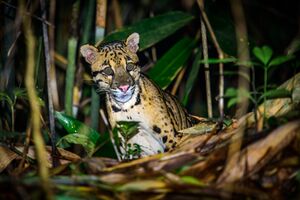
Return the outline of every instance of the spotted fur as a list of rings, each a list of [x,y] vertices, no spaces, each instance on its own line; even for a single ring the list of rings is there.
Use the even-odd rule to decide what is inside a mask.
[[[117,121],[134,121],[139,122],[139,132],[131,138],[127,143],[140,145],[142,151],[140,156],[152,155],[161,152],[169,151],[175,147],[178,143],[182,136],[178,131],[189,127],[193,124],[191,118],[175,97],[162,90],[153,82],[143,74],[140,71],[138,64],[138,57],[136,53],[138,49],[139,37],[138,33],[133,33],[128,37],[126,41],[119,41],[103,44],[97,48],[90,45],[83,45],[80,50],[82,55],[91,66],[92,76],[100,91],[106,92],[106,104],[110,125],[115,128]]]

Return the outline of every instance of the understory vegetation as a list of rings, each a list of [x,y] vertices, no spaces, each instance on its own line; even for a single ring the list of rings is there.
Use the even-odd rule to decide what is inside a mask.
[[[166,0],[159,1],[149,0],[134,1],[126,0],[74,0],[70,1],[42,0],[0,0],[0,165],[0,199],[178,199],[197,199],[201,198],[222,199],[300,199],[300,15],[300,5],[299,1],[275,2],[264,0],[182,0],[178,1]],[[160,87],[176,96],[185,108],[198,119],[201,123],[179,132],[191,136],[173,151],[137,159],[129,159],[140,156],[141,150],[139,145],[127,145],[125,159],[121,162],[119,155],[117,131],[127,140],[137,133],[137,122],[119,122],[117,127],[112,129],[107,122],[104,95],[98,93],[91,77],[91,70],[80,55],[79,49],[82,44],[93,44],[97,46],[104,42],[124,40],[134,31],[140,34],[139,54],[141,70]]]

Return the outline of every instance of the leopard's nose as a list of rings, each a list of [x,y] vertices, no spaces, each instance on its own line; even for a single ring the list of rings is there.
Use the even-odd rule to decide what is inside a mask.
[[[126,92],[129,88],[129,85],[120,85],[119,88],[122,92]]]

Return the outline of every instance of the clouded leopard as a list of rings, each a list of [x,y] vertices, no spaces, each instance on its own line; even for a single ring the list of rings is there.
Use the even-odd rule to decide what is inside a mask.
[[[141,156],[145,156],[168,151],[174,148],[178,143],[182,136],[178,131],[192,126],[192,119],[174,96],[162,90],[152,81],[140,72],[139,60],[137,55],[139,40],[139,33],[133,33],[124,41],[118,41],[102,44],[97,48],[91,45],[85,45],[81,46],[80,51],[82,55],[91,66],[91,70],[93,79],[100,91],[106,92],[106,104],[110,125],[115,128],[117,121],[134,121],[139,122],[138,133],[128,140],[127,144],[138,144],[141,149]]]

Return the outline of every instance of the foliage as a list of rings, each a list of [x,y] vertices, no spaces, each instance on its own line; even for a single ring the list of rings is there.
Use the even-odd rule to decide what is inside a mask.
[[[299,65],[299,34],[295,25],[295,13],[299,13],[298,3],[290,2],[282,7],[283,2],[250,1],[242,6],[238,22],[235,18],[234,11],[239,5],[224,1],[105,1],[101,0],[83,1],[34,1],[19,1],[1,1],[0,6],[0,46],[0,173],[0,199],[10,197],[30,199],[43,199],[47,196],[62,199],[119,199],[147,197],[155,199],[188,197],[253,199],[260,198],[284,198],[298,199],[294,181],[299,181],[299,112]],[[174,151],[141,158],[141,146],[127,142],[138,132],[138,122],[118,122],[116,127],[111,130],[103,111],[105,99],[94,91],[89,69],[79,55],[79,45],[124,40],[132,31],[140,34],[139,55],[142,71],[160,87],[177,95],[189,112],[202,117],[194,116],[198,124],[185,130],[180,130],[186,143],[179,144]],[[29,93],[25,88],[26,63],[30,58],[35,61],[34,89],[39,98],[40,115],[38,120],[31,120]],[[34,122],[41,122],[47,160],[45,164],[50,170],[51,187],[41,181],[37,172],[46,173],[40,167],[41,159],[36,159],[41,155],[36,146]],[[206,119],[206,97],[204,71],[210,71],[210,80],[215,122]],[[226,119],[235,115],[237,109],[246,99],[250,102],[247,113],[238,120]],[[201,45],[203,37],[199,20],[203,20],[207,36],[208,50]],[[36,42],[36,48],[30,48],[34,56],[28,56],[28,36]],[[222,106],[218,103],[225,97],[228,103],[223,116],[218,115]],[[238,83],[242,77],[252,87],[246,90]],[[245,62],[241,55],[248,51],[251,58]],[[239,30],[247,31],[248,40],[240,35]],[[50,115],[55,110],[55,129]],[[226,88],[225,96],[219,94],[220,88]],[[121,162],[117,161],[120,152],[125,160]],[[221,76],[225,74],[224,85],[220,85]],[[220,46],[223,56],[217,50],[215,42]],[[224,74],[219,74],[220,66],[224,66]],[[244,15],[247,24],[240,23]],[[204,64],[208,64],[210,69],[203,69]],[[205,53],[209,54],[207,60],[203,59]],[[239,49],[239,45],[244,43],[244,49]],[[48,100],[52,95],[53,105]],[[46,70],[46,62],[51,69]],[[102,117],[99,118],[99,105]],[[201,4],[206,3],[201,11]]]
[[[255,91],[251,92],[247,91],[242,88],[229,88],[226,90],[225,97],[229,98],[227,105],[228,109],[229,108],[236,104],[242,102],[245,97],[249,99],[253,104],[257,105],[262,102],[265,104],[267,99],[284,98],[291,98],[291,91],[282,88],[276,89],[268,90],[268,71],[275,67],[286,63],[290,61],[296,57],[292,55],[284,55],[272,58],[273,52],[271,48],[267,46],[260,47],[262,48],[256,47],[253,48],[253,53],[255,57],[259,62],[251,62],[254,67],[253,71],[257,67],[261,67],[264,71],[264,76],[263,92],[258,94],[261,95],[256,99]]]
[[[55,112],[55,116],[59,123],[65,128],[68,133],[68,134],[60,139],[57,143],[57,145],[61,145],[65,146],[66,144],[65,143],[79,144],[83,146],[88,155],[91,156],[95,152],[98,147],[98,146],[102,146],[104,143],[108,141],[108,138],[103,135],[104,134],[99,134],[98,132],[79,121],[71,117],[59,112]]]
[[[107,42],[117,40],[123,40],[129,35],[134,32],[138,32],[141,38],[140,45],[140,51],[150,47],[154,45],[165,38],[173,33],[180,28],[188,24],[194,17],[190,14],[177,11],[171,12],[151,18],[145,19],[131,26],[122,29],[112,33],[105,37],[104,41]]]

